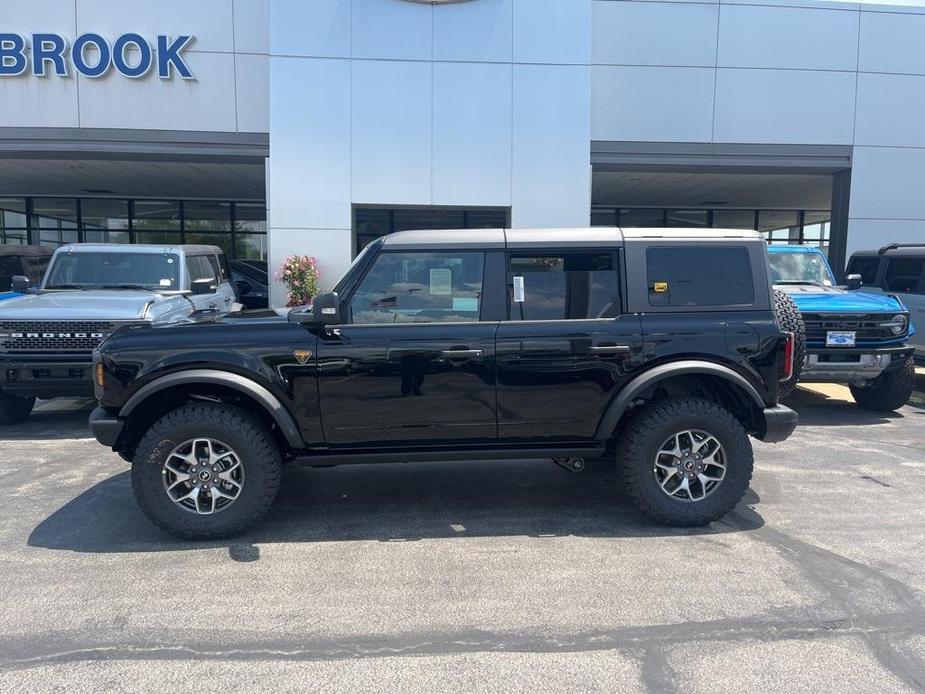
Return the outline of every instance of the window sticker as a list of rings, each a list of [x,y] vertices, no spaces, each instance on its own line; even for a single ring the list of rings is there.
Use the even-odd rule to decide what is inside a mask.
[[[432,268],[430,271],[430,295],[452,295],[452,270],[445,268]]]
[[[521,303],[525,301],[525,295],[524,276],[513,276],[513,301],[517,303]]]
[[[478,298],[474,297],[453,297],[452,310],[466,312],[478,312]]]
[[[159,280],[159,285],[163,287],[168,287],[172,285],[172,280],[167,278],[163,278]]]

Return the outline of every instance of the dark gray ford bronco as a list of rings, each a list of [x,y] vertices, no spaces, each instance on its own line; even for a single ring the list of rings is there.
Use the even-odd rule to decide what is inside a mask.
[[[262,517],[275,498],[284,461],[310,465],[523,458],[552,459],[576,471],[590,458],[614,462],[638,508],[656,521],[683,526],[703,525],[724,516],[741,500],[752,474],[753,458],[749,435],[770,443],[787,439],[798,421],[795,412],[777,403],[779,383],[792,376],[794,335],[783,332],[774,311],[766,242],[751,231],[582,229],[420,231],[395,233],[370,244],[331,292],[283,316],[270,311],[226,315],[191,324],[127,327],[103,341],[95,354],[97,408],[89,422],[98,440],[132,461],[133,489],[141,507],[158,526],[181,537],[204,539],[239,533]]]

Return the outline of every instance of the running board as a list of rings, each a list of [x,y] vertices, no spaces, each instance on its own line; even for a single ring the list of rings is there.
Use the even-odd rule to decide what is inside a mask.
[[[397,463],[426,462],[449,462],[518,459],[575,459],[601,457],[606,452],[603,446],[578,446],[559,448],[509,448],[438,450],[402,450],[379,452],[369,452],[355,449],[333,452],[329,450],[302,453],[293,459],[296,464],[311,466],[328,466],[344,464]]]

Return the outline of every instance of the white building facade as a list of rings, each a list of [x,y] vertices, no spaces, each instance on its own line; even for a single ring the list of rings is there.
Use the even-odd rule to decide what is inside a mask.
[[[317,256],[325,285],[331,286],[361,246],[380,233],[417,226],[583,226],[596,224],[754,227],[772,240],[824,244],[839,268],[852,250],[897,241],[925,241],[925,49],[925,6],[795,0],[692,2],[621,0],[472,0],[446,3],[397,0],[218,0],[108,3],[104,0],[0,1],[0,52],[6,73],[16,69],[17,36],[22,37],[28,70],[0,76],[0,209],[12,210],[3,236],[52,243],[55,210],[72,207],[47,200],[76,201],[56,240],[96,240],[102,228],[112,240],[192,239],[220,241],[234,256],[267,258],[271,272],[290,253]],[[68,74],[58,77],[54,57],[42,61],[45,74],[34,74],[35,35],[54,34],[67,40]],[[97,35],[120,57],[99,77],[80,74],[77,63],[92,73],[105,49],[85,39],[76,63],[72,49],[87,34]],[[158,76],[171,47],[192,73],[188,79],[177,64]],[[138,35],[151,47],[150,72],[126,76],[144,66],[144,48],[125,35]],[[38,46],[41,57],[61,47],[53,41]]]

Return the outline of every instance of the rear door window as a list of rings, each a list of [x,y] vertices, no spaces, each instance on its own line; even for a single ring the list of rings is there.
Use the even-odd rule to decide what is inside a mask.
[[[752,304],[755,300],[753,276],[747,247],[719,246],[655,246],[647,249],[647,275],[649,304],[653,306],[688,307],[736,306]]]
[[[886,290],[904,293],[924,293],[921,285],[922,281],[923,267],[925,267],[925,257],[919,258],[895,258],[888,258],[882,288]]]
[[[871,286],[876,284],[877,274],[880,258],[878,257],[853,257],[850,261],[845,274],[860,274],[861,276],[863,285]]]
[[[187,258],[187,266],[190,283],[202,280],[209,280],[213,288],[216,284],[216,272],[212,264],[206,256],[192,256]]]
[[[610,318],[618,316],[621,311],[619,284],[614,253],[610,252],[543,253],[515,253],[510,256],[508,274],[511,320],[556,320]]]

